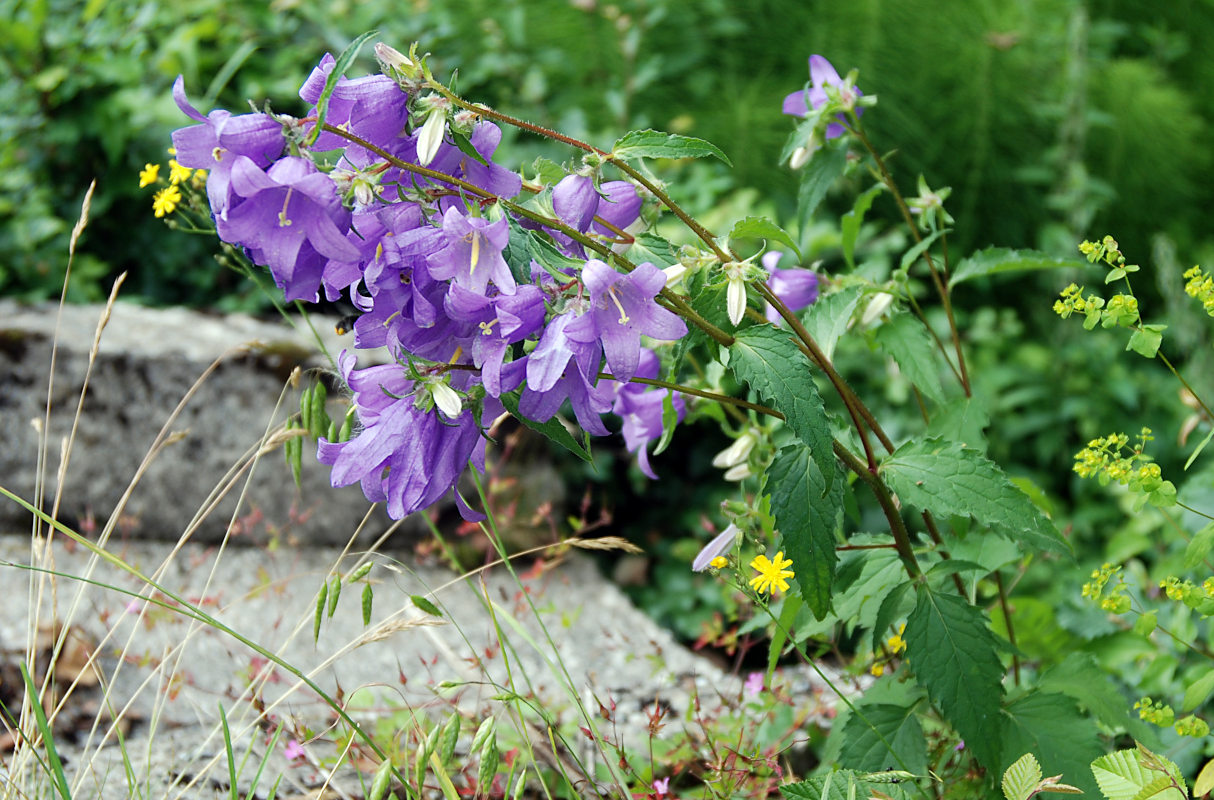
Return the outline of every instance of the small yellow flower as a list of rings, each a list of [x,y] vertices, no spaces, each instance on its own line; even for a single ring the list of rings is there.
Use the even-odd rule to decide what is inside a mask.
[[[147,163],[144,168],[139,174],[139,188],[143,188],[157,181],[160,164],[155,164]]]
[[[159,218],[173,212],[181,201],[182,197],[180,190],[174,185],[160,190],[154,195],[153,204],[154,215]]]
[[[710,561],[709,566],[718,569],[724,569],[728,564],[728,559],[723,556],[717,556]]]
[[[192,188],[201,189],[205,187],[207,174],[207,170],[203,169],[194,169],[191,181]]]
[[[870,673],[875,677],[881,677],[884,672],[884,664],[879,662],[873,664],[870,668]]]
[[[886,643],[887,647],[892,654],[898,654],[906,649],[906,644],[903,638],[905,630],[905,624],[901,624],[897,634],[888,638]]]
[[[750,586],[758,592],[771,594],[775,589],[786,592],[789,588],[786,578],[794,577],[794,572],[787,568],[792,565],[791,559],[784,559],[782,550],[776,554],[774,560],[770,560],[764,555],[757,556],[749,565],[760,574],[750,580]]]
[[[171,184],[176,185],[190,178],[193,170],[187,167],[182,166],[174,159],[170,159],[169,163],[170,171],[169,179]]]

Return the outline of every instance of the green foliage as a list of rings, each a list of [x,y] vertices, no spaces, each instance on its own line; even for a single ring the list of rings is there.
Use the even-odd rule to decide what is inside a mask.
[[[831,604],[833,578],[837,561],[834,532],[837,517],[842,509],[842,490],[840,481],[828,486],[807,448],[785,447],[779,453],[767,472],[767,484],[771,497],[771,510],[781,535],[785,554],[796,564],[796,580],[801,596],[819,621],[825,617]]]

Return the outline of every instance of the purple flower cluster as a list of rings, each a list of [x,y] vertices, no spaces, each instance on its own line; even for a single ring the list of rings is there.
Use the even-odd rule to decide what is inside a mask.
[[[582,428],[595,435],[608,434],[601,416],[611,412],[623,419],[623,437],[645,473],[653,478],[646,447],[661,435],[666,407],[683,417],[682,399],[632,379],[658,377],[659,360],[642,339],[675,340],[687,333],[683,320],[656,302],[666,275],[647,262],[626,273],[588,254],[569,229],[618,250],[628,246],[621,233],[638,223],[642,201],[632,184],[569,175],[547,193],[563,231],[515,218],[497,201],[516,197],[524,187],[518,175],[492,162],[502,131],[471,112],[455,112],[434,95],[417,100],[388,75],[338,79],[328,100],[326,122],[376,147],[364,147],[328,130],[307,142],[313,123],[254,113],[236,116],[218,109],[205,116],[189,105],[180,77],[173,94],[181,110],[198,123],[172,134],[178,163],[209,170],[207,192],[218,235],[267,268],[287,299],[313,302],[347,296],[360,313],[353,330],[356,349],[386,348],[394,362],[358,369],[353,352],[340,356],[340,371],[352,394],[359,428],[348,441],[320,441],[318,458],[331,466],[334,486],[359,483],[369,500],[383,502],[394,519],[424,508],[451,492],[468,463],[483,469],[487,427],[504,412],[503,394],[516,393],[520,413],[541,423],[552,418],[567,400]],[[579,269],[559,268],[518,257],[523,228],[540,229],[565,256],[583,263]],[[335,62],[327,54],[299,90],[313,117]],[[444,113],[444,140],[434,148],[434,114]],[[426,177],[401,166],[423,164],[448,180]],[[471,513],[456,492],[460,512]]]

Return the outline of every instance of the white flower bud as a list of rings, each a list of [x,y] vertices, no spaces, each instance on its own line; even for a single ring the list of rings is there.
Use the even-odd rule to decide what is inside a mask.
[[[442,143],[446,127],[446,109],[440,106],[431,110],[428,115],[420,133],[417,143],[417,151],[418,161],[421,166],[428,166],[436,156]]]
[[[460,395],[445,382],[435,382],[428,385],[436,406],[450,419],[456,419],[462,411],[462,401]]]
[[[752,432],[747,431],[728,447],[717,454],[712,460],[712,466],[719,468],[726,468],[733,467],[746,462],[756,442],[756,438]]]

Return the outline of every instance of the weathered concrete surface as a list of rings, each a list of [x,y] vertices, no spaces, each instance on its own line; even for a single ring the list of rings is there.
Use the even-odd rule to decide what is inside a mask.
[[[335,549],[283,548],[270,553],[241,547],[224,552],[191,544],[174,554],[169,544],[130,542],[112,549],[123,561],[156,578],[163,588],[194,601],[225,625],[305,672],[327,693],[341,691],[361,725],[395,712],[404,727],[407,709],[441,719],[458,707],[470,727],[491,714],[510,727],[498,694],[510,687],[545,709],[580,758],[594,760],[593,747],[576,729],[587,724],[576,708],[580,699],[605,737],[637,745],[647,741],[646,728],[656,702],[668,711],[660,740],[696,731],[693,697],[703,718],[747,713],[741,682],[678,644],[577,553],[559,565],[536,572],[533,562],[516,565],[526,574],[518,584],[500,567],[465,581],[437,565],[408,566],[383,555],[373,555],[374,608],[369,628],[361,620],[360,583],[347,587],[313,643],[315,599],[327,575],[352,571],[359,559]],[[180,614],[109,589],[60,578],[53,607],[97,651],[110,706],[135,719],[126,746],[149,785],[144,797],[177,797],[181,789],[168,789],[175,775],[203,776],[184,797],[219,796],[228,782],[217,708],[222,702],[238,745],[264,753],[266,736],[257,730],[254,693],[269,715],[301,729],[327,730],[333,715],[316,694],[279,667],[251,679],[267,662],[231,635],[191,623]],[[11,565],[53,563],[31,553],[29,537],[0,536],[0,582],[12,588],[10,602],[0,605],[0,642],[11,650],[24,641],[36,618],[25,587],[32,574]],[[68,746],[72,770],[92,797],[128,796],[113,734],[102,741],[103,726],[90,745]],[[828,720],[835,696],[813,672],[798,671],[778,677],[803,724]],[[149,596],[147,585],[106,563],[89,572],[89,554],[83,548],[54,547],[53,569]],[[307,759],[289,764],[278,747],[267,769],[299,788],[317,786],[328,774],[317,760],[333,753],[325,744],[306,744]],[[422,594],[441,607],[443,618],[429,617],[409,599]],[[336,775],[337,786],[358,791],[348,770]],[[615,708],[613,724],[600,719],[598,700]],[[49,622],[52,599],[48,589],[37,621]],[[97,704],[98,687],[68,702]],[[246,790],[252,767],[239,782]]]
[[[60,318],[56,303],[27,307],[0,300],[0,484],[28,500],[33,499],[40,439],[35,424],[45,416],[52,344],[58,326],[43,508],[49,511],[57,489],[61,444],[77,425],[59,504],[59,518],[77,529],[102,528],[116,508],[161,431],[191,388],[193,394],[167,428],[171,443],[158,450],[116,519],[119,535],[176,540],[236,465],[246,464],[265,434],[298,407],[298,389],[283,390],[294,367],[327,369],[329,365],[311,332],[240,315],[210,316],[182,309],[152,309],[118,302],[102,336],[78,421],[75,416],[103,306],[67,306]],[[240,514],[260,523],[237,526],[249,542],[264,541],[276,532],[288,540],[327,545],[346,541],[369,508],[358,487],[330,488],[328,471],[305,446],[301,490],[294,486],[280,447],[266,453],[255,467],[236,476],[227,495],[202,518],[193,537],[204,542],[220,541],[232,520],[238,496],[245,494]],[[8,530],[29,529],[29,514],[6,499],[0,503],[0,526]],[[321,318],[313,321],[329,352],[335,355],[352,340],[337,338],[332,321]],[[388,527],[386,515],[376,511],[367,523],[368,539]],[[345,412],[338,399],[330,407],[335,416]],[[203,381],[198,380],[218,358],[218,366]],[[405,531],[419,529],[413,522],[406,522]]]

